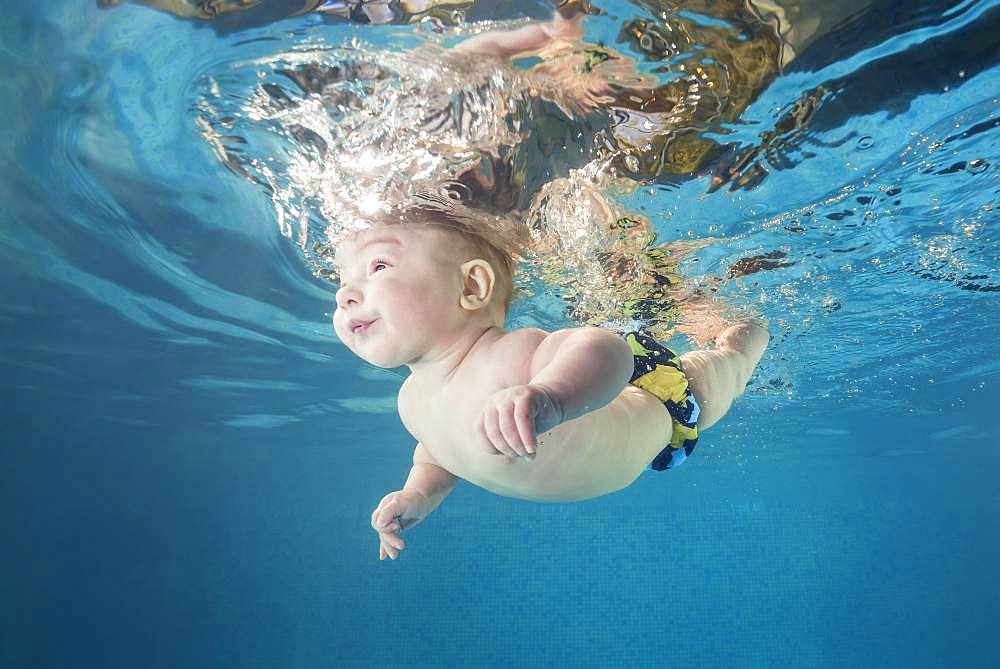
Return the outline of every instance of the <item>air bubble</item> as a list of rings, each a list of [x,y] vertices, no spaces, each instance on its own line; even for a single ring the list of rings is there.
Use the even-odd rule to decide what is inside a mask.
[[[989,162],[983,159],[975,159],[968,162],[966,166],[967,171],[972,174],[979,174],[985,171],[989,168]]]

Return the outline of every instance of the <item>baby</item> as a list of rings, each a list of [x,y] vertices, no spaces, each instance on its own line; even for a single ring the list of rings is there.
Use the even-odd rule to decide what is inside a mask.
[[[371,525],[380,538],[380,559],[395,558],[406,545],[400,534],[432,513],[461,478],[497,494],[535,501],[572,501],[604,495],[628,486],[647,468],[662,470],[679,464],[692,452],[700,432],[719,420],[742,391],[766,347],[770,335],[759,321],[734,324],[717,336],[715,349],[676,355],[639,332],[619,336],[601,328],[572,328],[549,333],[532,327],[506,331],[503,327],[513,288],[511,255],[487,239],[460,209],[416,205],[352,235],[336,246],[341,282],[332,323],[339,338],[360,358],[381,368],[409,367],[411,372],[399,390],[398,409],[403,424],[416,440],[412,468],[402,490],[386,494],[372,514]]]

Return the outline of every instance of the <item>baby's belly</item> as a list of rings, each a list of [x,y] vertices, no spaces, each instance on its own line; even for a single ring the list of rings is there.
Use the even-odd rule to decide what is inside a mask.
[[[611,404],[560,426],[542,437],[535,460],[516,458],[508,463],[506,457],[485,455],[464,460],[462,470],[453,473],[496,494],[537,501],[569,501],[585,499],[610,493],[625,487],[634,481],[669,441],[671,425],[668,413],[660,401],[643,391],[629,385]]]

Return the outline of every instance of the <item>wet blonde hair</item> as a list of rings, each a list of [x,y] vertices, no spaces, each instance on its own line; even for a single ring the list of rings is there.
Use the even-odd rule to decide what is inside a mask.
[[[467,206],[458,201],[447,190],[440,193],[423,193],[417,196],[412,203],[392,209],[373,220],[373,225],[431,226],[456,241],[468,259],[481,258],[487,261],[494,270],[495,282],[493,293],[495,303],[503,307],[501,316],[505,316],[515,296],[514,275],[516,264],[521,258],[526,245],[527,231],[521,223],[506,215],[490,213]]]

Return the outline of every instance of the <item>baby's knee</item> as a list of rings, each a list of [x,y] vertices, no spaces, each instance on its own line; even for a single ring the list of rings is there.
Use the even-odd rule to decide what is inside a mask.
[[[731,351],[741,354],[751,361],[753,366],[758,362],[769,342],[770,336],[766,321],[759,319],[754,319],[737,323],[727,328],[716,340],[716,349]]]
[[[741,322],[730,326],[717,338],[716,349],[725,357],[730,377],[733,381],[732,390],[734,398],[741,395],[761,358],[769,341],[769,332],[764,321],[755,320]]]

